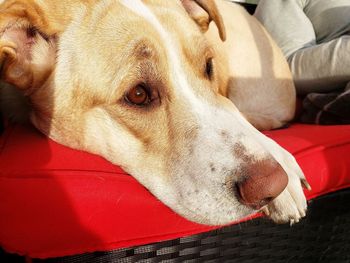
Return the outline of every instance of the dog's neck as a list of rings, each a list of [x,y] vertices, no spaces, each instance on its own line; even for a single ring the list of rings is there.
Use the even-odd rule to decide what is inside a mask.
[[[2,114],[3,118],[8,120],[12,122],[21,123],[29,123],[30,105],[28,98],[24,96],[22,92],[19,91],[14,87],[3,82],[0,82],[0,111]]]

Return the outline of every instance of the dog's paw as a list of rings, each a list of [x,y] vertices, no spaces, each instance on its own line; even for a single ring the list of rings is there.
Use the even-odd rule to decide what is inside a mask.
[[[296,161],[294,157],[288,152],[284,152],[283,157],[283,161],[280,163],[285,170],[288,176],[289,181],[287,186],[285,190],[276,198],[272,202],[262,209],[263,212],[268,215],[271,219],[277,223],[285,223],[289,222],[291,225],[298,222],[301,218],[305,217],[307,208],[307,202],[303,191],[303,187],[309,190],[311,190],[310,186],[306,180],[302,171]]]

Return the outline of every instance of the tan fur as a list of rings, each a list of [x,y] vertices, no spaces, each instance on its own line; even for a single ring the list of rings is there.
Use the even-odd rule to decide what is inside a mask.
[[[291,120],[294,114],[295,92],[288,67],[280,51],[260,24],[240,7],[221,1],[216,1],[218,10],[213,2],[197,1],[204,8],[195,19],[189,15],[180,1],[147,0],[143,1],[81,0],[6,0],[0,6],[0,18],[1,78],[20,89],[28,98],[32,107],[30,117],[33,124],[43,133],[62,144],[101,155],[112,162],[122,166],[161,200],[177,212],[194,221],[209,224],[220,224],[230,222],[255,211],[240,204],[230,185],[234,184],[240,175],[243,166],[266,160],[270,163],[279,162],[292,181],[277,204],[272,203],[271,208],[278,216],[270,215],[276,221],[296,221],[303,216],[306,205],[298,178],[304,178],[294,159],[279,146],[256,131],[242,116],[237,107],[256,128],[263,129],[277,128]],[[152,103],[143,107],[132,105],[126,100],[126,94],[136,85],[145,85],[149,90]],[[214,21],[205,35],[193,19],[206,23]],[[212,77],[206,76],[206,65],[212,57],[215,70]],[[237,145],[244,145],[244,156],[240,156]],[[23,46],[22,39],[28,37],[28,46]],[[289,203],[288,210],[279,204]],[[216,26],[215,22],[220,27],[221,39]],[[27,28],[35,34],[27,34]],[[216,164],[214,170],[209,163]]]
[[[225,79],[227,91],[221,91],[228,96],[255,127],[260,130],[273,129],[282,126],[293,118],[295,111],[296,97],[294,85],[290,71],[282,53],[266,31],[255,18],[249,15],[244,11],[242,7],[223,1],[218,1],[219,8],[226,24],[227,32],[227,41],[223,42],[217,41],[217,35],[215,27],[213,23],[211,29],[208,33],[208,38],[214,42],[213,46],[219,59],[217,63],[222,63],[221,67],[227,70],[222,77]],[[240,21],[238,24],[233,21]]]

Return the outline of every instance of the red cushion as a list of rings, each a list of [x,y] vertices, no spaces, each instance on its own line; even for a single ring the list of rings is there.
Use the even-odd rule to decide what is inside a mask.
[[[135,180],[117,167],[97,156],[63,147],[48,139],[32,128],[11,125],[0,138],[0,245],[9,251],[41,258],[62,256],[100,250],[107,250],[165,240],[209,230],[213,228],[190,222],[174,213],[155,198]],[[265,132],[271,137],[295,155],[314,190],[305,194],[310,198],[350,186],[350,126],[316,126],[296,124],[287,129]]]

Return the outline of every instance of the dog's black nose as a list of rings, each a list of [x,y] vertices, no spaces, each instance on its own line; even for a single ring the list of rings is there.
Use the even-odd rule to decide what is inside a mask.
[[[266,205],[278,196],[286,187],[288,183],[288,176],[282,168],[276,161],[272,160],[265,160],[261,161],[258,161],[253,164],[247,165],[245,170],[244,177],[240,182],[236,183],[236,186],[239,197],[239,201],[243,204],[257,210],[261,208]]]

